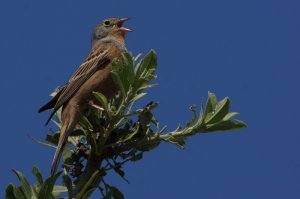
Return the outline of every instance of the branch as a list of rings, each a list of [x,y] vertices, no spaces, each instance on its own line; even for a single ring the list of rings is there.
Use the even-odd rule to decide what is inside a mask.
[[[162,143],[167,142],[179,146],[182,150],[185,146],[187,138],[202,133],[233,130],[246,127],[246,123],[232,118],[238,116],[238,112],[229,112],[230,108],[230,101],[228,97],[218,101],[214,93],[209,92],[206,104],[200,104],[200,108],[198,111],[195,105],[191,106],[192,118],[184,125],[179,124],[175,130],[167,132],[167,126],[159,128],[159,122],[153,114],[153,110],[158,107],[159,102],[150,102],[144,107],[132,110],[136,102],[146,95],[145,90],[158,85],[149,83],[156,79],[155,73],[157,65],[157,56],[154,51],[150,51],[142,60],[127,53],[123,53],[121,58],[113,61],[113,69],[111,73],[113,78],[119,89],[118,93],[113,99],[109,100],[101,93],[94,93],[95,97],[99,102],[101,106],[91,104],[91,110],[89,116],[83,117],[77,128],[71,133],[68,146],[65,149],[63,155],[65,171],[63,178],[63,182],[65,186],[61,187],[54,186],[55,179],[48,179],[44,182],[39,173],[35,169],[35,174],[38,180],[37,184],[30,187],[24,178],[20,173],[16,173],[21,180],[22,184],[21,189],[13,185],[8,185],[6,195],[13,199],[16,198],[20,198],[23,193],[28,195],[37,196],[36,194],[48,194],[49,198],[53,196],[67,191],[70,198],[88,198],[90,194],[99,188],[100,191],[104,198],[109,198],[124,199],[123,194],[115,187],[108,184],[104,179],[107,172],[113,171],[127,181],[125,177],[125,171],[122,170],[124,164],[141,160],[145,152],[152,151]],[[59,132],[47,135],[46,142],[47,145],[57,145]],[[60,110],[57,114],[58,119],[56,122],[58,129],[61,127]],[[70,145],[74,145],[72,152]]]

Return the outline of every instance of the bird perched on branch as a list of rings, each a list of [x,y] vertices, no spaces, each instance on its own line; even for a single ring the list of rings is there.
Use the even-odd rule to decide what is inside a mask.
[[[78,68],[66,85],[64,85],[56,95],[45,105],[38,110],[41,112],[53,108],[53,110],[46,124],[46,126],[52,117],[61,106],[62,108],[62,114],[61,118],[62,124],[59,140],[52,164],[51,172],[51,176],[54,176],[58,164],[69,135],[74,129],[80,120],[88,111],[90,107],[90,104],[97,104],[96,100],[93,94],[94,91],[99,92],[109,98],[113,97],[117,90],[116,84],[114,82],[110,73],[112,69],[112,60],[119,57],[122,52],[126,51],[125,42],[125,37],[126,33],[132,31],[122,26],[124,22],[128,20],[128,18],[111,18],[101,21],[96,27],[92,35],[92,48],[90,53],[86,59]]]

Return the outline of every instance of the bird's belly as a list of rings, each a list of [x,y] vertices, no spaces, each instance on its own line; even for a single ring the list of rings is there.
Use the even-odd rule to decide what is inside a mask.
[[[110,72],[112,67],[113,66],[109,65],[104,68],[100,69],[96,72],[80,87],[78,91],[71,100],[73,104],[74,104],[80,107],[83,105],[87,104],[91,101],[96,102],[93,92],[99,92],[101,93],[108,98],[112,98],[115,94],[117,90],[117,88],[114,82]]]

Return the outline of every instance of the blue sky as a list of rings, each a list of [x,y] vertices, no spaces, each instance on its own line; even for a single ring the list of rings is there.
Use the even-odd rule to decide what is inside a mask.
[[[9,182],[18,183],[16,176],[11,172],[12,168],[20,170],[32,180],[31,169],[34,164],[40,167],[44,175],[48,175],[54,151],[32,142],[27,135],[43,139],[47,131],[44,125],[49,113],[38,114],[37,109],[50,98],[48,96],[56,86],[64,84],[89,52],[91,32],[97,22],[108,17],[128,17],[132,19],[125,25],[134,30],[127,38],[127,48],[135,54],[145,53],[154,48],[158,54],[158,82],[160,86],[150,91],[148,96],[140,103],[145,104],[151,100],[162,102],[155,113],[161,124],[167,124],[171,131],[178,123],[187,121],[191,116],[188,107],[206,97],[208,91],[215,92],[220,99],[228,95],[232,101],[232,111],[241,112],[239,118],[248,124],[248,128],[238,131],[198,135],[189,139],[185,150],[181,150],[169,144],[162,144],[157,150],[145,155],[143,160],[126,166],[128,184],[117,176],[111,175],[107,181],[116,186],[129,198],[171,198],[175,199],[190,198],[220,199],[287,198],[300,198],[299,112],[300,58],[300,2],[295,0],[261,0],[243,1],[237,0],[187,1],[115,1],[76,1],[72,0],[44,2],[37,1],[1,1],[0,6],[1,99],[1,125],[2,139],[0,147],[2,157],[0,173],[0,195],[3,196],[5,187]]]

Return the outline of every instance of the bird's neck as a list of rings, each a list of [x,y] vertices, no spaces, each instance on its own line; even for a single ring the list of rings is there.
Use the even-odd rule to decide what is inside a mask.
[[[118,32],[117,33],[110,35],[105,38],[112,40],[113,40],[119,43],[123,46],[125,46],[125,40],[124,35],[123,35]]]
[[[123,36],[118,36],[110,35],[112,36],[108,36],[100,40],[99,41],[99,42],[104,43],[111,43],[115,45],[117,47],[123,52],[126,52],[127,50],[125,46],[125,40]],[[94,48],[97,44],[101,44],[97,42],[96,45],[93,45]]]

